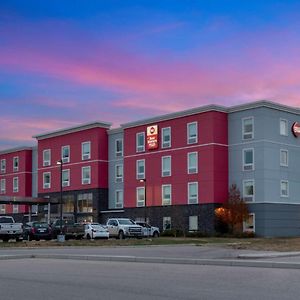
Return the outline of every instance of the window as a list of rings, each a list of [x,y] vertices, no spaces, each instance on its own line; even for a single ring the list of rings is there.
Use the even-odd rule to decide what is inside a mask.
[[[171,147],[171,127],[165,127],[167,128],[162,128],[162,148],[167,148]]]
[[[244,180],[243,183],[243,197],[245,201],[254,201],[254,180]]]
[[[0,204],[0,213],[2,214],[6,214],[6,205],[4,204]]]
[[[62,172],[62,185],[63,187],[68,186],[70,186],[70,170],[68,169],[64,170]]]
[[[5,173],[6,171],[6,159],[1,159],[1,173]]]
[[[254,170],[254,149],[243,149],[243,169],[244,171],[249,170]]]
[[[92,213],[93,211],[93,197],[92,193],[85,193],[83,194],[79,194],[77,197],[77,212],[80,213]]]
[[[145,188],[143,187],[137,187],[136,190],[136,197],[137,207],[141,207],[145,206]]]
[[[115,208],[123,208],[123,191],[121,190],[116,190],[115,195]]]
[[[198,231],[198,216],[189,216],[189,231]]]
[[[64,195],[63,198],[63,212],[66,213],[73,213],[74,215],[74,196],[72,195]]]
[[[1,179],[0,184],[0,192],[1,194],[5,194],[6,192],[6,179]]]
[[[288,167],[288,150],[282,149],[280,151],[280,166],[283,166]]]
[[[62,146],[62,159],[63,163],[67,163],[70,162],[70,146]]]
[[[43,166],[50,166],[51,164],[51,153],[50,149],[45,149],[47,150],[43,150]]]
[[[19,157],[14,157],[13,160],[13,171],[15,171],[15,172],[19,170]]]
[[[82,184],[90,184],[91,182],[91,167],[89,166],[85,167],[82,167]]]
[[[13,192],[18,192],[19,190],[19,181],[18,177],[14,177],[13,180]]]
[[[141,132],[136,134],[136,152],[141,152],[145,151],[145,133],[143,132]]]
[[[120,157],[123,156],[123,140],[121,139],[117,139],[115,142],[115,155],[116,157]]]
[[[122,182],[123,180],[123,165],[116,165],[115,168],[115,182]]]
[[[136,165],[136,179],[144,179],[145,177],[145,161],[144,159],[142,160],[137,160]]]
[[[253,126],[254,121],[253,117],[248,117],[250,118],[244,118],[243,121],[243,139],[245,140],[249,139],[253,139],[254,135]]]
[[[169,184],[167,185],[162,185],[162,205],[171,205],[171,185]]]
[[[89,141],[87,142],[83,142],[82,145],[82,160],[87,160],[91,158],[91,142]]]
[[[188,183],[188,204],[197,204],[198,202],[198,182],[190,182],[192,183]]]
[[[172,229],[171,228],[171,217],[163,217],[163,231],[168,230]]]
[[[162,159],[162,177],[172,176],[171,175],[171,156],[163,156]]]
[[[18,213],[19,211],[19,206],[14,204],[13,207],[13,213]]]
[[[197,143],[198,139],[197,124],[197,122],[191,122],[193,123],[188,123],[187,126],[187,142],[188,144],[192,144]]]
[[[188,174],[193,174],[198,173],[198,153],[196,152],[190,152],[192,153],[188,153]]]
[[[288,121],[284,119],[280,119],[280,135],[288,136]]]
[[[47,172],[43,173],[43,188],[46,189],[47,189],[51,187],[51,174],[50,172]]]
[[[248,218],[243,221],[243,231],[245,232],[249,232],[249,233],[253,232],[254,234],[255,230],[255,215],[254,213],[250,213],[248,217]]]
[[[281,197],[289,197],[289,182],[285,180],[282,180],[280,184],[281,190]]]

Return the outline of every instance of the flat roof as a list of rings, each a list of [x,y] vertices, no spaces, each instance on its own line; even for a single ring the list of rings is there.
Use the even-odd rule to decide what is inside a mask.
[[[31,151],[35,149],[37,147],[21,146],[19,147],[17,147],[5,150],[0,151],[0,155],[12,153],[17,152],[28,150],[32,150]]]
[[[58,136],[65,135],[71,133],[78,132],[84,130],[86,130],[99,127],[99,128],[103,128],[108,129],[111,127],[112,123],[99,121],[94,121],[89,123],[81,124],[76,126],[60,129],[55,131],[47,132],[46,133],[33,136],[32,137],[38,139],[36,140],[41,140]]]

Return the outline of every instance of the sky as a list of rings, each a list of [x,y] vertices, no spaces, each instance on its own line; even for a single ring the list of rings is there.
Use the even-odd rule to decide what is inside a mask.
[[[300,105],[300,1],[250,0],[148,0],[35,0],[0,0],[0,150],[36,144],[32,136],[93,121],[111,122],[115,128],[124,123],[209,104],[229,106],[263,99],[297,107]]]

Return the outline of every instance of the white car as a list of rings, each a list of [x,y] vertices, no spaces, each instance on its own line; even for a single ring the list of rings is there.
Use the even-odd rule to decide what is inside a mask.
[[[134,222],[137,224],[143,227],[143,234],[144,236],[153,237],[159,237],[160,235],[160,231],[158,227],[156,227],[152,226],[145,222]]]
[[[85,224],[85,233],[84,238],[89,239],[98,239],[102,238],[103,239],[107,239],[109,238],[109,234],[108,230],[98,223],[91,223],[89,224]]]

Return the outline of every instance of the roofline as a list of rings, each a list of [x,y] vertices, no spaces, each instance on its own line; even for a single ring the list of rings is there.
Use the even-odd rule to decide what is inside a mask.
[[[227,113],[232,113],[261,107],[265,107],[278,110],[300,115],[300,109],[295,107],[288,106],[267,100],[258,100],[258,101],[246,103],[244,104],[227,107],[214,104],[191,109],[173,113],[163,115],[151,118],[149,118],[128,123],[126,123],[119,125],[124,129],[144,125],[168,120],[178,118],[189,116],[200,113],[204,113],[210,111],[215,111]]]
[[[35,149],[37,147],[33,146],[34,147],[26,146],[19,146],[21,147],[9,148],[11,149],[2,150],[0,151],[0,155],[14,153],[14,152],[18,152],[22,151],[31,150],[31,151]]]
[[[32,137],[38,139],[36,140],[41,140],[54,137],[68,134],[90,129],[99,127],[102,128],[108,129],[111,127],[112,123],[99,121],[95,121],[93,122],[87,123],[75,126],[62,129],[38,135],[32,136]]]
[[[109,135],[114,134],[121,133],[125,130],[121,127],[117,127],[119,128],[114,128],[107,130],[107,132]]]

